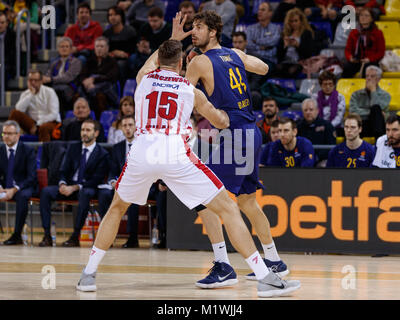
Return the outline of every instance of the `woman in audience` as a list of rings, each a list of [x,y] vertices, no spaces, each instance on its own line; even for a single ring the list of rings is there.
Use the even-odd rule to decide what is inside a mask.
[[[347,40],[345,51],[347,62],[344,66],[344,70],[342,76],[344,78],[353,78],[357,72],[361,71],[362,77],[365,77],[365,70],[370,65],[379,65],[379,61],[384,57],[385,51],[385,40],[382,31],[378,29],[374,21],[371,9],[367,8],[362,8],[358,18],[358,23],[357,28],[351,31]]]
[[[328,71],[323,71],[318,78],[321,89],[314,98],[318,101],[319,116],[325,120],[329,121],[336,130],[337,136],[343,136],[344,132],[343,131],[342,123],[346,107],[345,100],[344,96],[336,90],[336,77],[332,72]]]
[[[125,97],[121,98],[119,108],[119,112],[117,120],[113,122],[109,130],[108,135],[107,142],[113,144],[123,141],[125,138],[121,129],[121,120],[123,116],[128,115],[133,115],[135,110],[135,106],[134,102],[133,97],[129,96],[123,96]]]
[[[288,11],[285,19],[282,36],[278,45],[278,63],[274,77],[292,78],[296,78],[298,74],[302,72],[302,67],[297,61],[309,58],[318,53],[315,52],[314,33],[303,12],[299,8],[295,8]]]

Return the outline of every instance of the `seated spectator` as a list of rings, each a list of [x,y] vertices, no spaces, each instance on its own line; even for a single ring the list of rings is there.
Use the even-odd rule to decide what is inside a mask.
[[[148,14],[150,10],[154,8],[158,8],[162,10],[164,17],[165,11],[165,5],[164,1],[160,0],[137,0],[132,4],[130,5],[126,14],[127,19],[130,25],[132,25],[136,30],[140,29],[142,25],[148,21]]]
[[[118,143],[127,139],[122,130],[122,118],[129,115],[134,117],[135,107],[133,96],[126,96],[120,99],[119,111],[117,120],[113,122],[109,130],[107,139],[107,143],[114,144]]]
[[[184,16],[186,15],[186,19],[185,23],[183,27],[183,31],[186,32],[192,30],[193,26],[192,26],[195,14],[196,14],[196,9],[194,4],[190,1],[184,1],[180,3],[179,7],[179,11],[181,11],[183,17]],[[181,41],[183,46],[182,50],[187,54],[193,47],[191,36],[187,37]],[[185,62],[185,58],[184,56],[184,60]]]
[[[61,37],[57,42],[57,48],[59,55],[50,65],[46,73],[43,77],[43,83],[46,84],[54,89],[60,101],[60,112],[64,117],[66,110],[72,110],[73,103],[78,91],[78,85],[77,80],[82,68],[81,61],[72,55],[72,46],[73,44],[71,39],[66,37]]]
[[[345,56],[347,60],[344,66],[342,76],[344,78],[352,78],[357,72],[361,73],[362,77],[365,77],[366,68],[371,65],[379,66],[380,60],[384,57],[385,51],[385,40],[382,31],[378,29],[375,23],[370,9],[364,7],[360,12],[358,19],[358,23],[357,28],[351,31],[348,37],[345,50]]]
[[[134,137],[135,130],[136,130],[134,117],[131,115],[126,115],[120,121],[124,139],[114,145],[111,151],[111,157],[110,168],[108,176],[108,189],[103,184],[103,188],[99,188],[98,194],[99,204],[99,213],[102,219],[104,217],[111,203],[114,193],[116,183],[123,169],[128,154],[131,148]],[[135,204],[131,204],[127,211],[128,217],[127,230],[129,234],[129,237],[127,241],[123,246],[123,248],[134,248],[139,247],[138,238],[138,229],[139,205]]]
[[[115,86],[118,80],[119,74],[118,64],[115,59],[109,56],[109,47],[107,38],[100,36],[95,41],[95,55],[88,60],[81,73],[80,77],[82,84],[80,88],[81,95],[86,96],[95,112],[96,118],[99,119],[102,112],[107,109],[107,106],[117,106],[119,102]]]
[[[81,129],[82,123],[86,120],[91,119],[90,115],[91,111],[88,102],[85,98],[80,97],[76,100],[74,104],[73,110],[74,118],[69,118],[64,120],[61,127],[61,139],[64,141],[79,141],[81,138]],[[97,137],[97,142],[106,142],[104,134],[104,129],[100,123],[100,131]]]
[[[16,201],[16,217],[14,231],[10,238],[4,242],[4,245],[11,245],[22,244],[22,239],[21,235],[28,212],[28,202],[30,198],[35,191],[36,181],[36,157],[34,149],[19,141],[20,137],[20,126],[14,121],[8,120],[3,125],[2,132],[2,136],[4,144],[0,146],[0,193],[4,197],[0,197],[0,202],[11,200]]]
[[[246,76],[250,89],[253,108],[255,110],[260,110],[262,102],[262,96],[260,92],[260,88],[265,80],[265,76],[258,75],[254,73],[246,71]],[[247,53],[247,38],[246,33],[241,31],[237,32],[233,32],[232,39],[233,48],[238,49],[246,53]]]
[[[300,60],[304,60],[318,53],[315,49],[316,45],[314,42],[314,32],[308,22],[303,12],[300,9],[296,8],[289,11],[288,12],[285,19],[283,31],[278,47],[278,63],[274,75],[275,77],[290,78],[296,78],[301,72],[303,67],[297,62]]]
[[[277,62],[277,45],[280,39],[281,31],[280,25],[271,24],[272,10],[268,1],[260,4],[257,15],[258,23],[248,26],[246,30],[247,40],[247,53],[259,58],[269,65],[269,73],[272,73]]]
[[[15,77],[16,67],[16,57],[15,53],[16,41],[16,35],[14,31],[9,26],[7,17],[4,13],[0,11],[0,38],[3,38],[4,48],[5,75],[6,89],[7,87],[7,81]]]
[[[84,66],[88,58],[93,54],[95,39],[100,36],[101,36],[103,32],[102,28],[98,22],[91,20],[91,15],[92,11],[88,3],[84,2],[79,4],[77,10],[77,21],[75,25],[69,26],[65,32],[64,36],[72,39],[73,43],[73,47],[72,51],[76,57],[77,57],[82,61],[82,65]]]
[[[262,135],[262,142],[263,144],[267,143],[271,141],[270,131],[271,125],[275,120],[279,120],[278,116],[279,108],[275,99],[271,97],[263,97],[262,111],[265,115],[264,119],[261,120],[257,122],[257,126],[260,128]]]
[[[70,144],[65,154],[60,170],[60,180],[57,185],[50,185],[42,189],[40,197],[40,209],[42,224],[44,231],[44,237],[39,246],[43,247],[52,245],[52,241],[50,233],[51,219],[51,203],[55,200],[79,200],[78,213],[74,222],[74,231],[70,238],[62,244],[65,247],[80,247],[79,238],[80,232],[84,224],[89,210],[90,200],[95,198],[97,194],[97,186],[101,184],[104,180],[108,171],[109,155],[106,150],[96,143],[96,139],[100,132],[100,127],[97,121],[89,119],[83,122],[81,130],[81,142]]]
[[[330,122],[319,117],[319,111],[317,103],[314,99],[305,99],[302,103],[302,110],[304,119],[301,120],[298,124],[298,135],[306,138],[311,141],[312,145],[335,145],[336,143],[335,132],[333,127]],[[315,153],[315,161],[318,167],[323,167],[325,166],[329,151],[328,149],[318,149]]]
[[[336,78],[334,74],[329,71],[324,71],[319,75],[318,79],[321,89],[314,98],[317,100],[318,104],[319,113],[319,117],[325,120],[329,121],[336,130],[337,135],[342,136],[342,121],[346,108],[345,99],[343,95],[339,93],[336,89]]]
[[[297,133],[297,129],[296,122],[289,118],[284,117],[279,120],[279,135],[280,139],[272,143],[269,153],[269,157],[267,163],[268,166],[276,166],[289,168],[290,167],[314,167],[314,150],[312,144],[308,139],[301,137],[296,137]]]
[[[374,167],[383,168],[400,168],[400,114],[398,111],[397,114],[390,115],[386,120],[386,134],[378,138],[376,145],[376,154],[372,164]]]
[[[204,11],[208,10],[213,11],[220,15],[222,20],[223,26],[220,45],[227,47],[232,47],[232,34],[234,30],[235,20],[237,15],[236,11],[236,7],[234,3],[230,0],[212,0],[205,3],[202,9]]]
[[[330,150],[326,167],[356,168],[365,167],[371,167],[375,156],[375,148],[371,145],[360,138],[360,134],[362,130],[362,121],[359,115],[350,113],[344,120],[344,130],[346,141],[336,146]]]
[[[107,38],[109,42],[109,55],[117,60],[120,76],[121,85],[122,87],[129,75],[127,71],[128,69],[128,57],[136,51],[137,34],[135,29],[130,26],[125,24],[125,14],[123,10],[117,6],[114,6],[108,9],[108,21],[111,27],[104,31],[103,36]]]
[[[130,73],[129,77],[134,78],[136,78],[136,76],[139,71],[147,60],[151,55],[151,52],[150,43],[147,39],[143,38],[141,38],[137,44],[137,52],[131,55],[128,60],[128,65]]]
[[[9,119],[18,122],[22,129],[27,133],[33,135],[38,135],[39,141],[50,141],[52,137],[52,132],[61,121],[61,118],[59,112],[59,101],[56,93],[53,89],[42,84],[43,78],[41,71],[37,70],[30,70],[28,73],[28,90],[23,91],[16,105],[15,110],[11,111]]]
[[[148,13],[148,19],[147,23],[143,24],[140,30],[140,37],[143,38],[148,39],[150,43],[150,47],[152,52],[156,51],[163,42],[169,39],[172,33],[172,26],[164,20],[164,14],[162,10],[157,7],[153,7]]]
[[[349,113],[358,113],[361,117],[363,122],[362,126],[363,128],[361,135],[363,137],[375,137],[377,138],[385,133],[385,119],[388,115],[389,111],[389,106],[391,98],[390,94],[379,87],[379,82],[382,75],[382,70],[375,66],[369,66],[366,71],[366,87],[363,89],[355,91],[351,96],[349,106]]]
[[[269,132],[270,142],[267,142],[264,146],[261,154],[260,161],[260,167],[268,165],[268,161],[271,149],[271,147],[275,141],[279,140],[280,139],[279,130],[279,120],[273,120],[271,124]]]

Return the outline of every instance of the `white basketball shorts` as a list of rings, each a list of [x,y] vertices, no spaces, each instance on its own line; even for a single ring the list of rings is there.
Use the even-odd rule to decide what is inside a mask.
[[[124,167],[116,185],[116,190],[123,201],[143,205],[147,202],[149,190],[152,184],[159,179],[162,179],[169,189],[190,209],[192,209],[201,204],[206,205],[224,188],[223,184],[217,177],[191,150],[181,135],[147,134],[143,134],[134,139]]]

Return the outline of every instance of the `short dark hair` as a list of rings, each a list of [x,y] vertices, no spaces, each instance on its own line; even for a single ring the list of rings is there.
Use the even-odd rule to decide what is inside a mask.
[[[392,124],[397,121],[400,125],[400,112],[395,113],[397,114],[390,114],[386,120],[386,124]]]
[[[134,122],[135,120],[135,116],[133,115],[124,115],[123,117],[122,115],[121,121],[122,123],[122,120],[127,119],[133,119]]]
[[[297,124],[296,123],[293,119],[287,117],[283,117],[278,120],[280,125],[281,124],[291,123],[292,129],[296,129],[297,128]]]
[[[109,23],[109,11],[112,10],[116,13],[115,14],[120,16],[121,17],[121,21],[123,25],[125,25],[126,17],[125,19],[125,14],[124,10],[119,7],[115,5],[109,8],[108,7],[107,14],[107,20]]]
[[[162,9],[158,7],[154,7],[150,9],[147,16],[150,17],[154,17],[156,16],[163,19],[164,17],[164,13]]]
[[[207,26],[209,30],[215,30],[216,32],[216,38],[219,43],[221,38],[222,33],[222,29],[223,25],[221,17],[216,13],[213,11],[208,10],[206,11],[202,11],[196,14],[194,18],[194,21],[199,20],[203,22]]]
[[[274,128],[280,127],[279,126],[279,120],[277,119],[273,121],[272,122],[270,126]]]
[[[101,129],[100,123],[97,121],[93,119],[90,118],[85,120],[82,123],[83,126],[83,123],[92,123],[94,126],[94,130],[96,131],[100,131]]]
[[[347,120],[352,119],[357,121],[358,127],[361,128],[362,126],[362,120],[359,114],[355,113],[349,113],[345,118],[343,122],[344,124],[346,121]]]
[[[318,78],[319,83],[321,86],[323,81],[331,80],[336,86],[336,80],[337,82],[336,76],[330,71],[325,71],[321,73]]]
[[[173,66],[177,65],[181,58],[182,54],[182,44],[180,41],[176,40],[169,39],[169,40],[164,41],[160,47],[159,46],[158,57],[159,61],[161,65]]]
[[[43,76],[43,74],[41,70],[37,69],[30,69],[27,74],[29,77],[29,74],[34,74],[36,73],[40,75],[40,79],[42,80]]]
[[[247,40],[247,36],[245,32],[241,31],[236,31],[238,32],[234,32],[232,35],[232,39],[233,37],[237,37],[242,36],[245,41]]]
[[[196,12],[196,8],[193,2],[189,1],[184,1],[180,3],[179,7],[179,11],[183,8],[185,8],[192,7],[195,12]]]
[[[92,14],[92,10],[90,6],[87,2],[82,2],[84,3],[80,3],[77,8],[77,12],[76,10],[77,14],[81,8],[85,8],[89,10],[90,15]]]
[[[271,96],[265,96],[262,101],[262,102],[267,101],[274,101],[276,106],[278,106],[278,104],[276,100],[276,99]]]

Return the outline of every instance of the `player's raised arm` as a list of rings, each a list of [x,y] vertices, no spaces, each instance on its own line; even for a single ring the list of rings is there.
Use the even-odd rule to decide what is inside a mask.
[[[245,67],[246,71],[247,71],[261,75],[266,75],[269,70],[269,66],[260,59],[254,56],[248,55],[242,51],[238,49],[231,49],[233,50],[238,54],[242,61]]]
[[[194,89],[195,98],[194,101],[194,106],[200,114],[208,120],[209,120],[211,124],[215,127],[219,129],[224,129],[230,126],[230,122],[229,117],[225,111],[217,109],[208,101],[204,93],[198,89]]]
[[[158,50],[156,50],[146,61],[145,63],[139,71],[136,78],[137,85],[140,83],[144,75],[158,68],[159,64],[158,63]]]
[[[178,12],[173,20],[173,25],[172,34],[170,39],[180,41],[184,39],[191,34],[191,31],[185,32],[183,31],[183,27],[186,21],[186,15],[182,18],[181,12]],[[143,66],[138,73],[136,79],[138,85],[142,79],[144,75],[158,68],[159,67],[158,58],[158,50],[156,50],[147,60]]]

